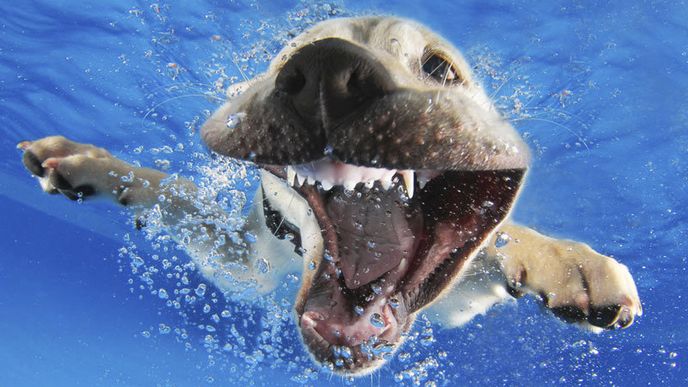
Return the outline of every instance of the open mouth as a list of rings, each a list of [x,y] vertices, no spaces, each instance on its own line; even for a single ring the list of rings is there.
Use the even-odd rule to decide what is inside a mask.
[[[460,275],[461,270],[495,228],[507,216],[517,194],[526,169],[480,170],[399,170],[356,166],[325,158],[315,162],[290,166],[262,166],[266,170],[283,179],[306,199],[319,224],[325,244],[325,252],[320,260],[311,264],[310,284],[306,283],[296,308],[303,338],[318,361],[332,366],[333,371],[343,373],[361,373],[374,368],[396,349],[413,322],[414,313],[434,300]]]

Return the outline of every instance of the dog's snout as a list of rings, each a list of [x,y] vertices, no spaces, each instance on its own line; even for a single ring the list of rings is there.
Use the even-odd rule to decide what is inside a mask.
[[[279,72],[276,81],[276,90],[285,94],[301,117],[325,125],[339,121],[355,111],[360,107],[392,91],[394,87],[394,83],[383,65],[367,50],[344,40],[335,38],[329,38],[314,42],[296,51]]]

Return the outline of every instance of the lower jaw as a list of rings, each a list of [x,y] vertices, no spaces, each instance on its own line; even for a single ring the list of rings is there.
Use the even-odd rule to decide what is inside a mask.
[[[411,261],[407,263],[405,268],[394,268],[380,277],[387,280],[386,286],[393,284],[393,288],[383,290],[382,296],[391,297],[399,293],[407,304],[408,312],[412,313],[435,299],[460,272],[466,261],[472,257],[494,230],[506,217],[517,194],[520,182],[524,174],[524,170],[505,170],[500,171],[466,172],[449,172],[429,182],[416,196],[425,220],[423,235],[418,236],[421,240]],[[337,229],[328,215],[323,198],[316,187],[305,185],[300,189],[308,201],[322,228],[327,251],[336,261],[339,256]],[[345,288],[355,293],[359,290],[351,290],[334,279],[332,286]]]
[[[460,273],[465,264],[479,249],[496,228],[506,217],[517,194],[524,170],[488,171],[481,178],[479,173],[471,177],[468,172],[463,178],[454,177],[457,183],[451,190],[442,189],[441,181],[434,188],[429,182],[424,191],[433,191],[438,194],[434,201],[443,203],[434,207],[430,200],[422,206],[424,215],[437,220],[424,228],[424,240],[418,247],[412,261],[403,273],[397,273],[395,285],[380,295],[388,300],[395,298],[399,306],[391,313],[396,323],[395,334],[376,338],[378,342],[391,348],[391,353],[397,348],[415,320],[415,313],[435,300],[452,282]],[[328,355],[334,346],[346,344],[332,340],[327,340],[313,328],[304,327],[302,317],[307,309],[307,302],[312,298],[316,279],[324,274],[331,275],[325,286],[342,298],[349,311],[356,305],[356,298],[350,298],[351,291],[339,280],[334,266],[321,259],[316,270],[304,274],[304,281],[296,307],[304,341],[308,341],[310,335],[322,342],[308,345],[319,362],[335,364]],[[318,187],[305,185],[298,190],[307,200],[320,224],[325,247],[332,257],[339,257],[339,250],[337,229],[327,212],[327,208]],[[353,341],[347,347],[362,357],[354,363],[333,368],[334,372],[349,374],[365,373],[378,358],[366,358],[361,348],[367,345],[367,341],[359,342]],[[457,203],[455,191],[459,191],[469,202],[483,204],[482,200],[488,197],[494,200],[486,200],[488,206],[480,211],[479,206],[450,207],[451,202]],[[315,346],[328,351],[316,352]],[[429,261],[434,261],[433,265],[423,265]],[[351,321],[355,321],[356,316],[350,315]],[[389,271],[382,276],[391,276]],[[306,329],[314,329],[308,334]],[[487,195],[498,191],[496,195]]]

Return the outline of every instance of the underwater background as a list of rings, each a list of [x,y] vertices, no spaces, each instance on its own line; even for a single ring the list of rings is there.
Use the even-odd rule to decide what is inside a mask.
[[[20,0],[0,2],[0,381],[0,386],[123,385],[127,386],[411,384],[424,385],[688,385],[688,272],[688,4],[684,1],[360,1],[132,1]],[[500,108],[530,145],[534,155],[529,180],[512,217],[544,233],[583,241],[628,265],[636,280],[645,313],[628,330],[595,335],[561,323],[530,298],[497,307],[461,329],[445,330],[420,317],[411,339],[386,367],[370,376],[350,381],[317,368],[302,348],[290,316],[290,300],[272,296],[251,305],[231,302],[187,265],[187,257],[163,236],[134,230],[131,215],[108,203],[96,201],[79,203],[43,193],[21,164],[17,142],[55,134],[105,147],[126,160],[197,178],[228,196],[251,193],[242,180],[217,174],[222,169],[200,143],[199,125],[222,100],[227,85],[260,72],[288,38],[322,19],[372,13],[410,17],[429,26],[461,49]],[[291,288],[298,285],[298,272],[289,278]]]

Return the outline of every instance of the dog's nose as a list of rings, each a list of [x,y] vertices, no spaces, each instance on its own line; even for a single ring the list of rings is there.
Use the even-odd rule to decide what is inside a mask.
[[[392,91],[394,87],[394,82],[382,64],[366,49],[338,38],[328,38],[316,41],[296,51],[279,72],[276,79],[276,89],[286,94],[297,112],[303,119],[326,127],[341,120],[361,107]]]

